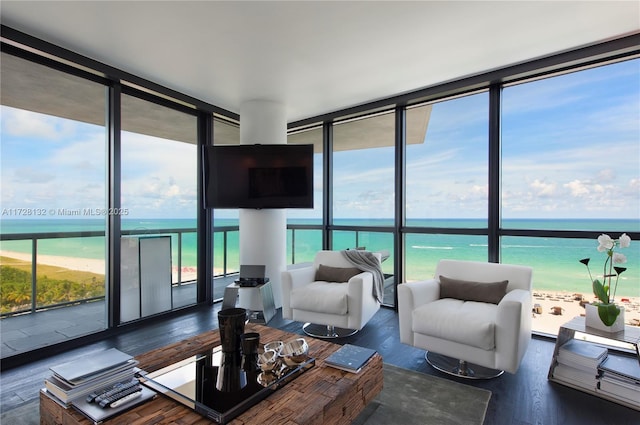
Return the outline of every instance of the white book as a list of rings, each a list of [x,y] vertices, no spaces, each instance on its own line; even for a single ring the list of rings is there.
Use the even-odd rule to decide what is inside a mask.
[[[615,398],[619,398],[628,403],[640,407],[640,386],[636,389],[631,389],[624,386],[621,386],[606,380],[601,380],[598,392],[602,393],[607,394]]]
[[[594,369],[608,356],[608,350],[595,344],[579,340],[573,339],[568,341],[560,347],[557,358],[559,362],[570,365],[575,364],[579,364],[586,367],[593,367]]]
[[[614,385],[629,389],[636,392],[640,399],[640,382],[635,382],[623,379],[617,376],[605,374],[600,378],[601,382],[606,382],[610,384],[610,385]]]
[[[595,375],[598,373],[598,367],[594,364],[586,365],[569,360],[564,358],[557,357],[558,363],[567,366]]]
[[[45,387],[50,394],[52,394],[64,404],[72,404],[74,401],[85,397],[94,391],[104,388],[119,382],[127,381],[133,378],[140,369],[136,368],[130,368],[99,380],[92,380],[85,384],[74,386],[70,386],[63,381],[61,381],[54,375],[45,379]]]
[[[598,380],[595,373],[590,373],[568,366],[559,363],[554,369],[553,374],[554,378],[572,384],[591,390],[596,390]]]
[[[640,384],[640,364],[636,357],[616,356],[608,356],[600,365],[598,368],[604,375],[613,375],[624,379],[633,382]]]
[[[88,355],[70,362],[50,367],[55,376],[71,385],[78,385],[89,380],[98,378],[102,375],[107,374],[116,369],[126,367],[129,362],[133,360],[133,357],[114,348],[112,348],[101,352]]]

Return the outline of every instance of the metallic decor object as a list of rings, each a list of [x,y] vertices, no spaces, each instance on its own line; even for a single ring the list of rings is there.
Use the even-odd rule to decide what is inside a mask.
[[[285,342],[281,341],[273,341],[264,345],[264,351],[273,350],[279,355],[280,355]]]
[[[285,343],[281,351],[281,357],[283,357],[288,364],[298,364],[303,362],[307,360],[309,347],[305,339],[303,338],[299,338]]]
[[[258,355],[257,363],[259,368],[262,372],[258,375],[258,383],[264,386],[268,386],[291,373],[301,367],[305,367],[305,364],[311,361],[308,354],[309,350],[309,346],[304,338],[297,338],[288,342],[277,341],[269,342],[264,345],[264,351]]]

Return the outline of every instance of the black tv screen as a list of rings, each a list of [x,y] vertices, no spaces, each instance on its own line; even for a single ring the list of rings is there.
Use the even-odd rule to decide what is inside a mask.
[[[263,209],[272,208],[313,208],[313,145],[226,145],[205,147],[203,158],[205,207],[222,209],[237,208]]]

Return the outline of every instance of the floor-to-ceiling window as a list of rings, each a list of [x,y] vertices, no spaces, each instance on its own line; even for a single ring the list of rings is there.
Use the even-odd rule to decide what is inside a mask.
[[[196,303],[197,299],[196,271],[198,254],[196,225],[197,211],[197,123],[195,115],[150,102],[128,94],[122,94],[122,109],[121,164],[121,225],[124,240],[131,238],[170,237],[170,251],[171,289],[166,288],[153,292],[159,295],[154,301],[155,305],[150,311],[168,310]],[[122,252],[122,261],[125,266],[127,253]],[[144,311],[145,296],[140,300]],[[159,303],[169,308],[160,309]]]
[[[313,209],[287,209],[287,223],[288,227],[287,236],[287,264],[293,264],[313,261],[316,253],[323,248],[323,234],[322,230],[323,218],[323,179],[324,175],[323,162],[323,127],[314,127],[287,135],[287,144],[313,144],[314,148],[314,184],[313,191],[314,205]]]
[[[215,209],[213,212],[213,256],[214,276],[223,276],[230,273],[238,273],[240,266],[239,229],[239,209]],[[239,123],[220,118],[215,118],[213,132],[214,135],[213,140],[215,145],[240,145],[240,132]],[[214,299],[219,299],[223,297],[224,289],[224,285],[216,285],[214,280]]]
[[[408,281],[432,278],[438,261],[444,258],[487,261],[487,235],[446,234],[445,229],[487,229],[488,204],[488,93],[480,93],[407,109],[407,128],[418,127],[424,120],[424,116],[428,114],[425,133],[419,143],[406,143],[406,226],[414,228],[433,228],[419,233],[408,233],[405,237],[405,276]]]
[[[640,228],[640,59],[635,59],[506,87],[502,95],[502,183],[501,196],[502,228],[509,229],[597,232],[589,237],[566,237],[504,236],[501,240],[501,262],[528,264],[534,267],[534,303],[541,307],[534,316],[534,330],[547,333],[557,333],[558,327],[570,318],[585,312],[578,301],[594,299],[588,272],[578,260],[590,257],[594,278],[602,275],[605,254],[597,251],[596,235],[603,231],[616,238],[625,232],[638,232]],[[628,258],[617,288],[616,300],[626,306],[626,322],[640,324],[640,241],[632,241],[630,246],[619,251]]]
[[[106,329],[105,280],[105,238],[106,178],[105,85],[44,66],[3,52],[1,60],[2,104],[0,112],[0,137],[2,142],[0,160],[1,177],[0,182],[1,205],[0,230],[3,239],[0,246],[0,304],[2,315],[2,358]],[[28,319],[30,313],[36,313],[41,320]]]
[[[333,225],[351,227],[344,230],[338,228],[332,232],[332,249],[347,249],[362,248],[372,251],[384,251],[386,259],[381,265],[386,277],[383,304],[394,305],[394,237],[391,229],[394,224],[395,206],[395,117],[394,110],[357,119],[337,123],[333,125],[333,180],[332,195]]]

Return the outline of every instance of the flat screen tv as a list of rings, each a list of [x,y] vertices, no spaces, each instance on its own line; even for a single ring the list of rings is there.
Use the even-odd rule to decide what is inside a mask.
[[[280,145],[226,145],[205,147],[203,158],[205,208],[228,209],[232,208],[263,209],[290,208],[313,208],[313,145]]]

